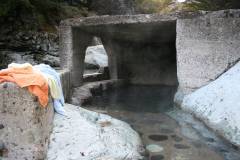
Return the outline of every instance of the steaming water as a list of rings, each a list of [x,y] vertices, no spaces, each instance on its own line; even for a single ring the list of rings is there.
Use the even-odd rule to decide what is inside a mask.
[[[176,87],[170,86],[129,86],[124,88],[112,90],[105,92],[100,95],[94,97],[91,105],[85,106],[93,110],[100,110],[109,114],[130,124],[140,135],[145,145],[152,144],[156,144],[162,146],[164,150],[163,152],[156,155],[145,155],[151,159],[165,159],[188,160],[196,160],[200,159],[211,160],[218,160],[222,159],[227,160],[240,160],[240,153],[238,148],[226,142],[217,136],[212,132],[203,124],[199,121],[193,118],[192,115],[185,112],[174,106],[173,101],[174,94],[176,90]]]

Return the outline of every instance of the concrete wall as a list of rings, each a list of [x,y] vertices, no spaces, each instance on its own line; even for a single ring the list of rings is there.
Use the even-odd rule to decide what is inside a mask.
[[[187,94],[205,85],[214,80],[218,77],[240,59],[240,54],[240,15],[238,10],[228,10],[226,11],[222,11],[206,13],[201,16],[193,18],[185,19],[177,19],[177,39],[176,43],[177,53],[177,70],[179,85],[178,93],[176,94],[175,101],[180,104],[184,94]]]
[[[22,89],[18,87],[12,83],[4,83],[0,85],[0,154],[1,152],[0,158],[12,160],[37,160],[44,159],[47,151],[50,134],[52,130],[53,114],[53,107],[50,99],[49,105],[45,108],[40,107],[39,103],[36,97],[32,96],[26,89]]]
[[[61,25],[60,30],[60,58],[61,62],[60,64],[62,69],[66,70],[70,72],[70,80],[71,86],[76,87],[81,86],[83,82],[84,62],[86,48],[90,45],[93,38],[92,36],[72,27],[68,25]]]
[[[130,81],[130,83],[137,84],[152,84],[177,85],[176,66],[176,50],[175,46],[176,32],[176,17],[173,15],[132,15],[130,16],[110,16],[90,17],[79,19],[70,19],[62,22],[60,27],[61,34],[60,38],[61,42],[61,65],[62,69],[68,69],[71,74],[71,82],[74,88],[82,85],[83,70],[86,47],[91,44],[92,38],[95,36],[100,37],[108,55],[109,70],[111,79],[126,79]]]
[[[62,88],[64,96],[66,102],[70,102],[69,101],[72,95],[72,89],[70,75],[70,71],[66,69],[67,70],[58,70],[59,75],[61,80]]]
[[[113,79],[127,79],[132,84],[137,84],[152,85],[156,84],[171,85],[177,85],[176,60],[176,50],[174,40],[172,42],[152,44],[146,43],[140,43],[124,41],[119,41],[111,40],[110,43],[111,44],[103,42],[108,54],[110,62],[109,61],[110,72]],[[116,62],[113,64],[111,63]]]

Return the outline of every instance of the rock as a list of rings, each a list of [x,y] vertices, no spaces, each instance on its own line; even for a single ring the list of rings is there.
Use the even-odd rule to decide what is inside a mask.
[[[54,160],[73,159],[82,160],[110,160],[114,159],[121,160],[127,159],[136,160],[141,159],[139,152],[143,150],[142,147],[141,140],[137,133],[126,123],[119,120],[113,118],[109,116],[86,110],[82,108],[67,104],[65,105],[66,111],[67,116],[55,115],[53,132],[51,136],[51,140],[48,152],[47,160]]]
[[[240,105],[239,101],[240,97],[240,82],[239,84],[240,76],[240,61],[236,65],[222,75],[216,80],[205,86],[188,95],[183,99],[182,108],[191,112],[198,118],[204,121],[208,126],[216,131],[221,135],[234,144],[240,146],[240,109],[239,111]]]
[[[53,125],[53,117],[54,113],[53,109],[53,105],[50,98],[49,105],[45,108],[41,107],[38,101],[35,101],[36,97],[30,94],[27,89],[23,89],[19,87],[12,83],[4,83],[0,85],[0,123],[1,127],[0,132],[0,159],[7,159],[9,160],[18,159],[35,160],[44,159],[46,155],[48,147],[48,144]]]
[[[89,69],[90,69],[94,67],[95,68],[104,67],[108,66],[108,57],[104,48],[103,45],[99,45],[95,46],[92,46],[87,48],[86,52],[85,61],[86,64],[90,64],[85,67]],[[91,65],[93,66],[90,66]]]
[[[164,150],[162,146],[154,144],[151,144],[146,146],[146,150],[150,153],[158,153],[163,151]]]
[[[59,45],[58,44],[58,35],[52,33],[42,32],[32,32],[28,31],[30,32],[20,32],[7,37],[6,36],[0,37],[0,50],[1,48],[0,55],[0,65],[1,69],[6,67],[8,63],[14,62],[19,63],[30,62],[28,63],[34,64],[45,63],[50,65],[53,67],[59,67],[60,65],[58,54]]]
[[[60,58],[52,55],[46,54],[48,55],[46,55],[40,60],[38,61],[46,64],[47,64],[53,67],[59,67],[60,65]]]

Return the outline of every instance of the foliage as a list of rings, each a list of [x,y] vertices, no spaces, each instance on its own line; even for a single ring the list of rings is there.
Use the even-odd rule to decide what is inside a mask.
[[[210,11],[226,9],[231,9],[229,8],[235,9],[240,8],[240,0],[186,0],[186,2],[182,3],[178,3],[177,0],[136,0],[136,4],[141,13],[166,13],[178,11],[182,10],[187,11],[194,11],[203,10]]]
[[[37,30],[54,30],[54,26],[58,24],[62,19],[69,18],[77,16],[87,16],[87,11],[86,6],[88,5],[88,1],[84,0],[0,0],[0,23],[8,23],[14,27],[14,31],[23,27],[26,29],[33,28]]]
[[[169,6],[172,4],[173,0],[136,0],[137,6],[140,11],[140,12],[149,13],[164,13],[172,11],[172,8]]]
[[[239,1],[240,0],[195,0],[189,3],[185,3],[187,4],[184,6],[185,10],[195,11],[199,10],[203,10],[210,11],[226,9],[235,8],[240,8]]]

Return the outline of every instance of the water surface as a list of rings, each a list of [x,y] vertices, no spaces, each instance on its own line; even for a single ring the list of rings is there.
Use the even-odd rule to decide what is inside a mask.
[[[238,148],[226,142],[217,136],[202,123],[194,118],[191,114],[189,114],[174,106],[173,100],[176,90],[176,86],[130,86],[119,89],[110,90],[94,97],[91,105],[84,106],[90,109],[106,113],[116,118],[124,121],[130,124],[140,135],[145,146],[152,145],[158,145],[163,149],[157,153],[153,152],[145,154],[146,159],[159,160],[163,159],[168,160],[240,160],[240,153]]]

